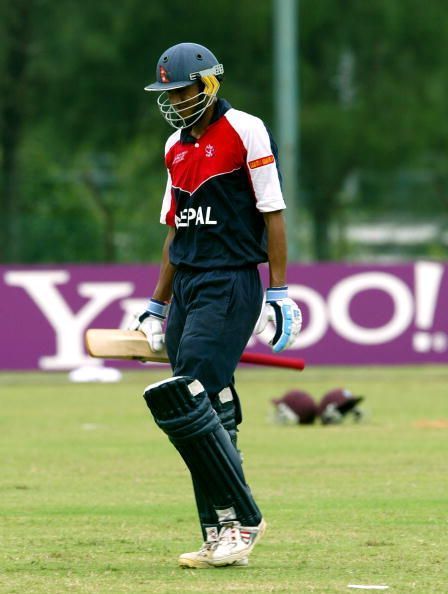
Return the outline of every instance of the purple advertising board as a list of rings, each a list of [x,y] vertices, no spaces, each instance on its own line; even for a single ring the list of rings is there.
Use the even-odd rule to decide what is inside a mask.
[[[291,296],[302,308],[304,320],[303,329],[297,343],[284,354],[304,358],[308,365],[342,365],[448,363],[448,263],[421,261],[412,263],[392,265],[327,264],[289,265],[288,276]],[[0,347],[0,369],[7,370],[31,369],[66,370],[93,363],[86,353],[83,339],[86,328],[125,328],[135,312],[145,305],[157,279],[158,267],[149,265],[63,265],[57,266],[0,266],[0,323],[2,339]],[[247,347],[248,352],[270,353],[268,328],[263,334],[252,336]],[[260,270],[265,286],[268,278],[267,266],[261,266]]]

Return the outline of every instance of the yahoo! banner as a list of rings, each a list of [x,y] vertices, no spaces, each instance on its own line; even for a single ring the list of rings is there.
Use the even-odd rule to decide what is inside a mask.
[[[303,330],[296,345],[286,354],[302,356],[309,364],[395,364],[448,363],[448,263],[417,262],[400,265],[365,265],[331,264],[290,265],[288,275],[291,296],[301,306],[304,316]],[[157,279],[158,267],[137,265],[0,267],[0,324],[1,330],[0,369],[28,369],[61,370],[95,363],[86,354],[83,341],[84,331],[90,327],[105,328],[126,327],[131,316],[145,304]],[[251,337],[247,350],[254,352],[269,352],[266,334]],[[266,265],[260,269],[266,285],[268,274]]]

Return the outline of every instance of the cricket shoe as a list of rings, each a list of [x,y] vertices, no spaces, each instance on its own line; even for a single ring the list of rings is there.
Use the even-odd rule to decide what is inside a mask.
[[[213,551],[218,544],[218,533],[217,529],[212,527],[213,528],[206,528],[207,535],[207,539],[198,551],[181,554],[178,560],[179,566],[183,568],[208,569],[212,568],[214,566],[210,562],[213,552]],[[248,565],[248,557],[244,557],[236,561],[229,563],[224,563],[221,565],[232,565],[236,567],[244,566]]]
[[[223,524],[218,536],[218,543],[213,546],[207,562],[215,567],[232,564],[235,564],[243,559],[247,559],[256,543],[260,540],[264,533],[266,528],[266,523],[263,518],[258,526],[243,527],[239,522],[235,521],[227,522]]]

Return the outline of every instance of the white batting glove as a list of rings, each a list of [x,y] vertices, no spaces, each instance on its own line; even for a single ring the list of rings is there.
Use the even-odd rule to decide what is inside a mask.
[[[277,353],[289,348],[296,340],[302,325],[302,315],[300,310],[296,303],[288,297],[288,287],[273,287],[266,290],[266,301],[261,313],[255,329],[256,334],[262,333],[269,321],[274,322],[275,328],[275,333],[269,343],[272,345],[272,350]]]
[[[165,342],[165,338],[163,330],[163,324],[168,314],[169,304],[151,298],[146,309],[135,316],[129,327],[130,330],[140,330],[146,335],[149,345],[152,351],[157,352],[163,350]]]

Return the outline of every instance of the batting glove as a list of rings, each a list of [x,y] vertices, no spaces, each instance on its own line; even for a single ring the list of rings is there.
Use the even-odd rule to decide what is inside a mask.
[[[300,331],[302,324],[302,315],[300,310],[296,303],[288,297],[288,287],[273,287],[266,290],[266,302],[263,309],[256,327],[256,333],[261,333],[265,328],[269,320],[275,323],[275,333],[270,342],[275,353],[280,352],[290,347],[295,341]]]
[[[163,323],[168,315],[169,305],[168,303],[160,301],[151,298],[146,309],[135,317],[129,328],[131,330],[140,330],[146,335],[148,342],[152,351],[158,352],[164,349],[164,342]]]

